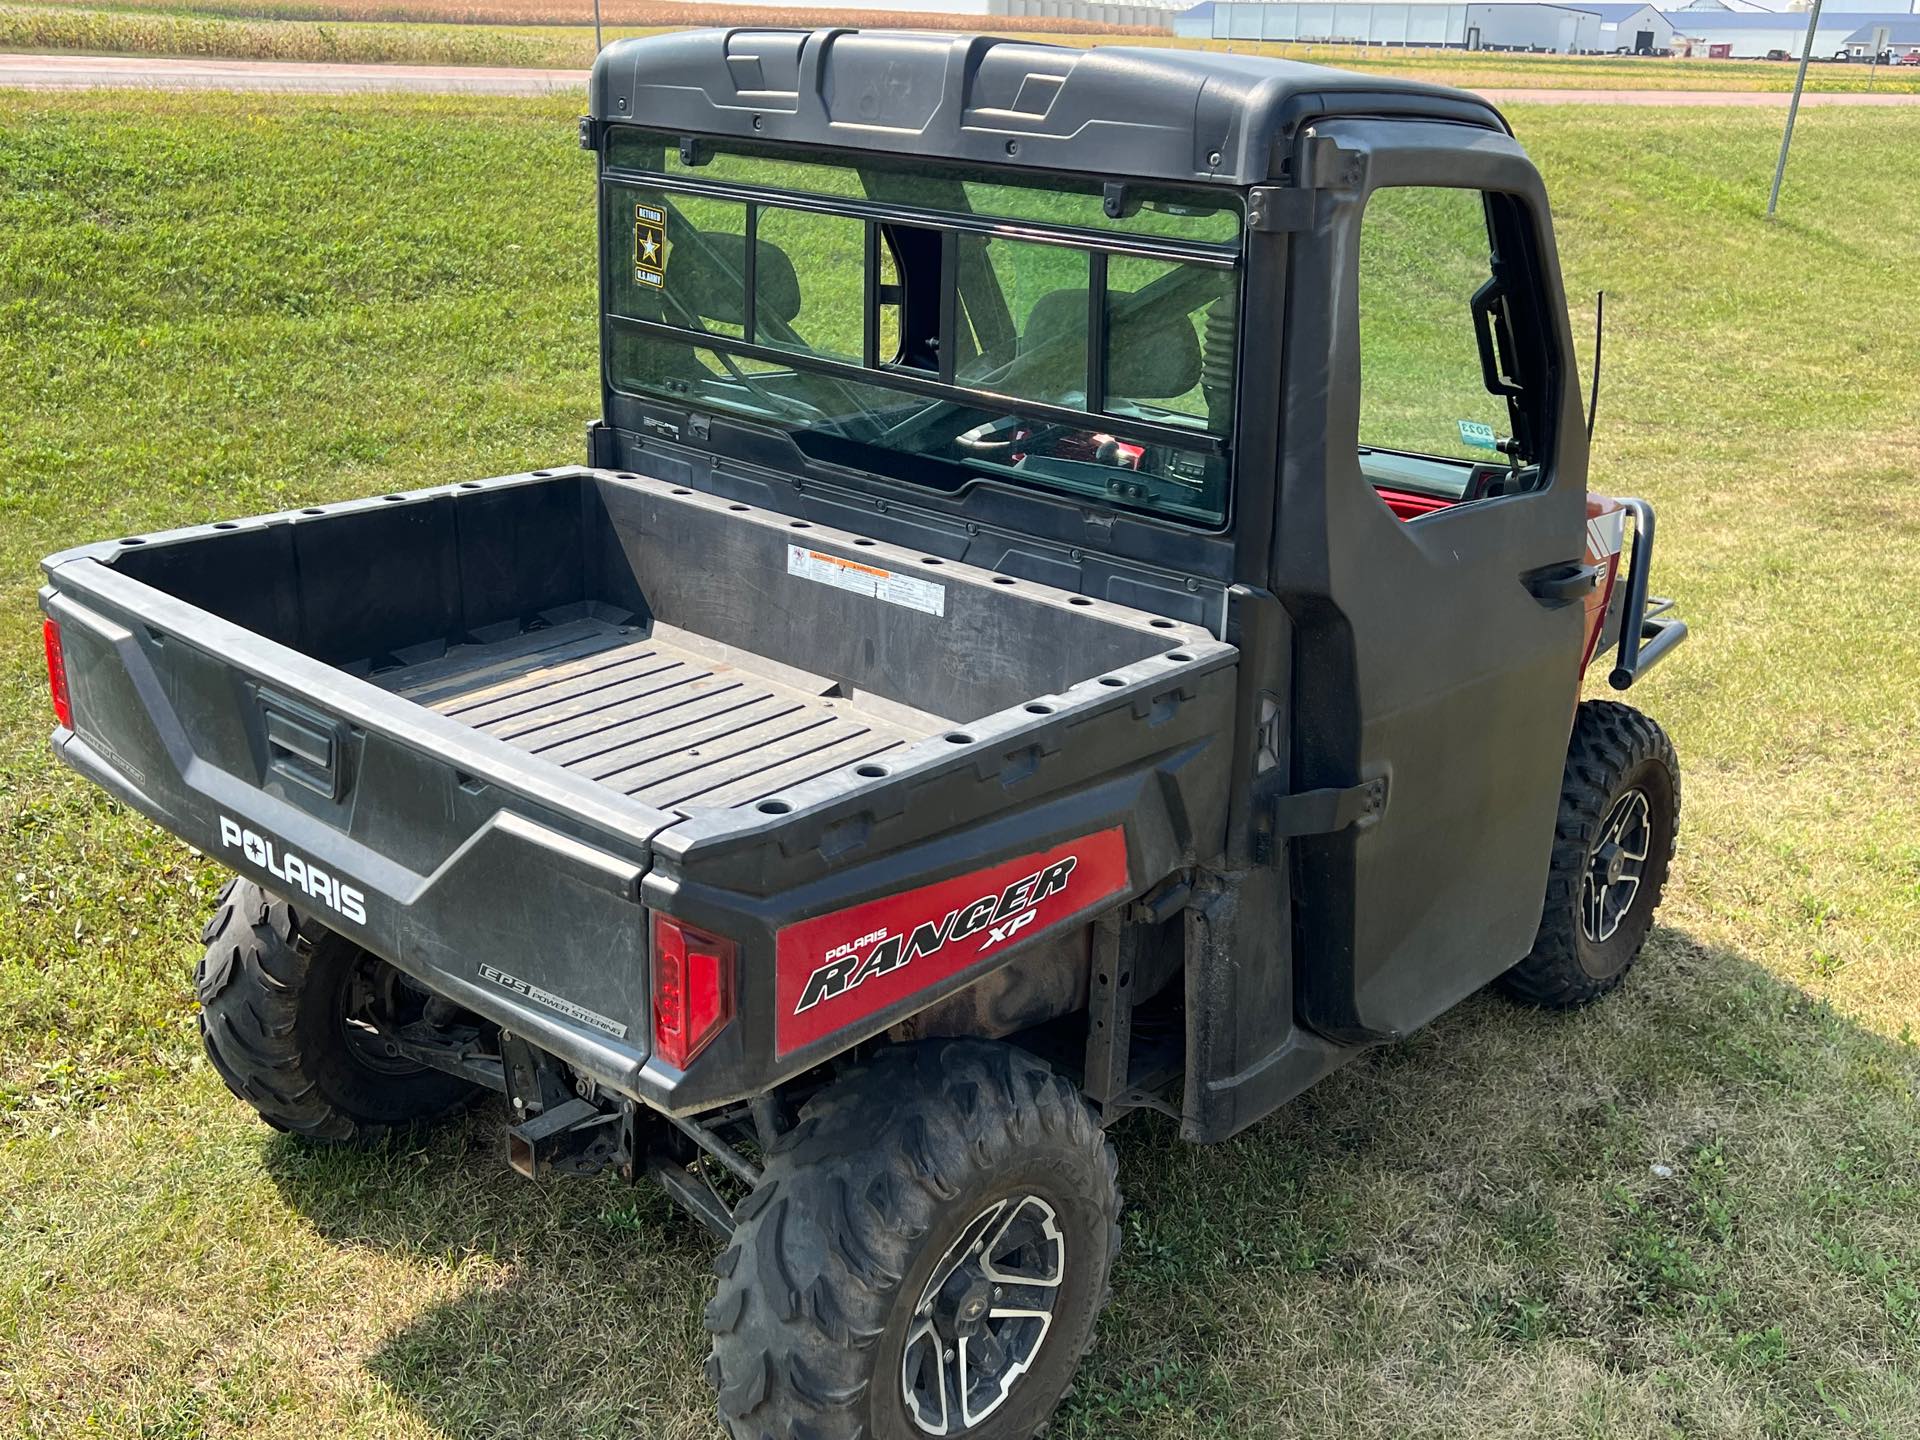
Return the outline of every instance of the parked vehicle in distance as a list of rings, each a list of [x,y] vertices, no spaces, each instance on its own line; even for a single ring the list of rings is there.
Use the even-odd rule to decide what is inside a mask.
[[[1625,691],[1687,634],[1650,587],[1652,508],[1589,491],[1588,433],[1545,188],[1504,119],[1481,98],[1419,82],[1210,51],[1056,47],[982,37],[731,29],[616,42],[598,57],[579,138],[598,166],[602,390],[587,463],[92,544],[48,558],[41,597],[59,757],[235,872],[206,928],[196,984],[210,1063],[268,1125],[321,1142],[369,1142],[497,1092],[518,1172],[651,1177],[725,1243],[706,1320],[720,1420],[734,1437],[1028,1437],[1054,1410],[1092,1338],[1121,1234],[1112,1122],[1137,1108],[1164,1112],[1189,1142],[1224,1141],[1367,1049],[1398,1042],[1489,982],[1535,1006],[1581,1006],[1617,986],[1648,938],[1675,845],[1681,780],[1667,735],[1627,704],[1579,697],[1594,658]]]

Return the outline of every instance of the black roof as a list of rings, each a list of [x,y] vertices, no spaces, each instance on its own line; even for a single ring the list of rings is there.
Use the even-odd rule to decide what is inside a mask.
[[[670,33],[615,43],[600,53],[591,80],[591,115],[601,121],[634,121],[684,135],[731,136],[1145,179],[1254,185],[1273,178],[1276,150],[1300,126],[1333,115],[1417,115],[1506,130],[1491,104],[1466,92],[1415,81],[1212,50],[1113,46],[1084,49],[981,36],[848,30],[715,29]]]

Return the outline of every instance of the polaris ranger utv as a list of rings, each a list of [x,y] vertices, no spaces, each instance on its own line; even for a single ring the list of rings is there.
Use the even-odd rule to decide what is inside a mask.
[[[1680,783],[1662,730],[1621,703],[1578,701],[1583,669],[1605,649],[1622,690],[1686,633],[1648,594],[1651,511],[1587,492],[1587,437],[1543,183],[1495,110],[1463,92],[1226,54],[837,31],[724,31],[623,41],[600,56],[579,138],[598,163],[603,412],[588,432],[589,463],[90,545],[48,559],[42,600],[62,759],[236,872],[206,929],[197,985],[209,1058],[272,1126],[322,1141],[365,1141],[498,1091],[510,1107],[509,1162],[521,1172],[650,1175],[726,1242],[707,1319],[721,1420],[735,1437],[1027,1436],[1047,1419],[1090,1341],[1120,1232],[1110,1121],[1141,1106],[1166,1112],[1195,1143],[1228,1138],[1367,1048],[1401,1039],[1490,981],[1537,1005],[1576,1006],[1616,986],[1646,939],[1673,851]]]

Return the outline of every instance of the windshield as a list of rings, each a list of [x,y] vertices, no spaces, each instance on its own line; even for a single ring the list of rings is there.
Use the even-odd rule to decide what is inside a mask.
[[[994,172],[905,167],[883,156],[836,163],[686,142],[621,126],[611,134],[603,198],[609,383],[621,393],[780,425],[809,455],[953,491],[983,474],[1209,526],[1225,520],[1237,326],[1238,197],[1051,179],[1039,186]]]

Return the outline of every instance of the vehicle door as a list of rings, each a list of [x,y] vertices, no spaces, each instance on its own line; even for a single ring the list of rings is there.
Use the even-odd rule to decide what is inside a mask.
[[[1272,573],[1296,624],[1294,791],[1383,785],[1343,811],[1358,823],[1293,842],[1299,1008],[1305,1022],[1333,1038],[1359,1042],[1406,1034],[1524,957],[1539,923],[1583,642],[1586,445],[1565,308],[1542,181],[1511,136],[1462,124],[1386,119],[1323,122],[1300,137],[1295,175],[1315,192],[1312,224],[1290,249],[1282,418],[1283,458]]]

